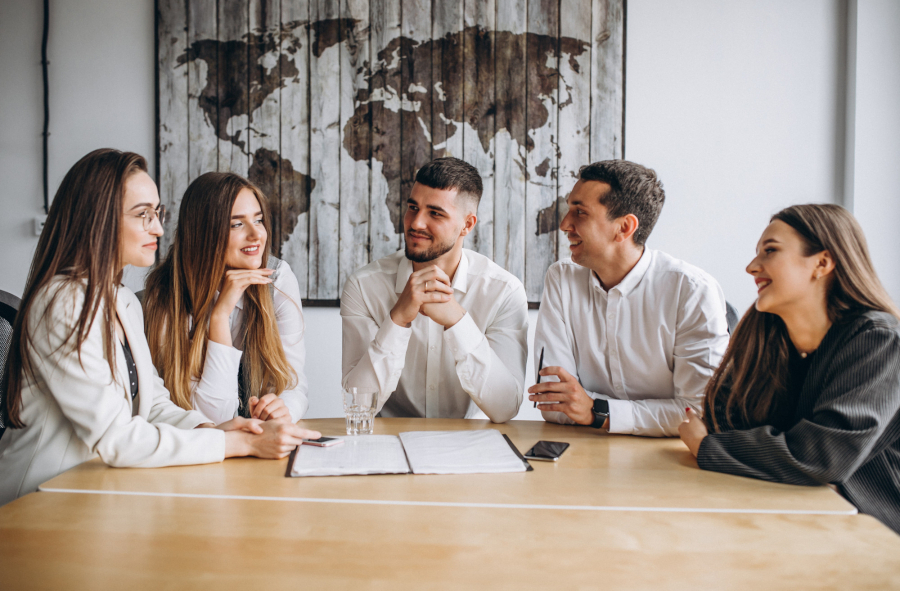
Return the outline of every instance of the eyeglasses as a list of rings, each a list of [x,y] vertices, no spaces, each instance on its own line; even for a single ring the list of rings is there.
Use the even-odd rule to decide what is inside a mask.
[[[142,220],[143,228],[145,230],[149,230],[155,220],[158,218],[162,226],[168,218],[168,213],[164,205],[160,205],[156,210],[147,209],[138,214],[133,216],[134,217]]]

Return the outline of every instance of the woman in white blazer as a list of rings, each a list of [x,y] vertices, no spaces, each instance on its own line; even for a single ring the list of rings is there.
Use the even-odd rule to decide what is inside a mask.
[[[217,423],[237,416],[291,422],[300,420],[308,408],[303,316],[298,281],[287,263],[270,256],[271,223],[265,195],[251,182],[237,174],[209,172],[193,180],[183,196],[172,246],[165,260],[148,277],[143,299],[146,332],[153,360],[176,404],[186,409],[198,410]]]
[[[283,457],[304,438],[320,436],[295,425],[238,419],[214,427],[202,413],[186,411],[174,405],[154,370],[144,332],[141,307],[133,294],[119,283],[125,265],[148,266],[153,263],[165,213],[142,156],[105,149],[87,154],[67,173],[54,200],[38,244],[15,326],[7,368],[7,406],[9,427],[0,440],[0,505],[37,489],[40,484],[70,468],[99,455],[108,465],[120,467],[153,467],[216,462],[234,456]]]

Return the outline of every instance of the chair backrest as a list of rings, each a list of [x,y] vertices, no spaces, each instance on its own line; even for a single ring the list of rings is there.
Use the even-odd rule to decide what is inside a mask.
[[[730,303],[726,301],[726,318],[728,329],[729,335],[733,334],[734,330],[736,326],[739,321],[739,316],[736,309]]]
[[[13,327],[17,313],[21,303],[20,298],[0,290],[0,438],[5,430],[7,423],[6,390],[5,372],[7,359],[11,344]]]

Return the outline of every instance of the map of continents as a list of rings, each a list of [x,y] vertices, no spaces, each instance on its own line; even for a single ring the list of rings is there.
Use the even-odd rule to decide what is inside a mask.
[[[309,53],[318,58],[340,49],[342,31],[354,30],[358,22],[348,19],[330,19],[310,23],[296,22],[282,24],[281,31],[254,32],[235,40],[202,39],[192,43],[178,59],[178,65],[204,61],[207,83],[199,92],[197,106],[202,110],[211,134],[248,154],[250,161],[248,176],[268,195],[276,195],[279,181],[281,200],[280,242],[272,247],[276,253],[289,241],[299,216],[309,210],[310,196],[320,179],[309,178],[308,162],[294,162],[271,149],[247,147],[265,144],[258,129],[271,129],[272,125],[261,125],[260,118],[272,115],[262,106],[281,89],[307,80],[299,72],[296,58],[310,39]],[[480,125],[481,118],[470,115],[496,113],[493,93],[466,92],[432,80],[431,71],[425,80],[411,79],[404,89],[398,87],[400,69],[404,63],[428,64],[434,55],[462,55],[464,60],[479,60],[478,46],[463,42],[468,37],[484,39],[484,29],[468,28],[436,39],[421,41],[402,36],[390,40],[384,48],[372,48],[373,63],[365,62],[360,72],[369,84],[357,91],[354,102],[356,109],[342,130],[342,147],[356,161],[367,166],[384,162],[391,150],[401,150],[401,141],[431,145],[433,158],[445,155],[456,133],[477,134],[484,157],[492,158],[494,137],[506,131],[500,124]],[[526,178],[537,178],[555,174],[548,157],[534,158],[533,132],[549,124],[551,110],[567,108],[567,101],[556,104],[557,88],[568,72],[580,72],[578,57],[590,51],[588,42],[566,37],[496,31],[493,40],[496,54],[522,47],[541,59],[527,59],[525,77],[529,82],[526,94],[519,92],[514,104],[500,105],[508,111],[529,113],[524,137],[518,138],[511,154]],[[398,167],[373,167],[372,199],[384,200],[393,228],[380,230],[401,234],[400,191],[387,189],[397,186]],[[218,71],[218,64],[249,63],[229,56],[238,56],[259,56],[250,66],[259,70],[248,90],[247,66]],[[538,213],[537,227],[540,234],[555,231],[555,203]],[[434,142],[433,121],[441,125],[441,142]],[[430,116],[421,117],[422,104],[435,106]],[[373,119],[379,122],[378,129],[370,128]],[[408,123],[402,127],[402,116]]]

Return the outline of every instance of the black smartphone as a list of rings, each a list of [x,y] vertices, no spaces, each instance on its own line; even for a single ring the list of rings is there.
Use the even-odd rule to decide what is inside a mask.
[[[339,444],[343,443],[343,439],[330,437],[322,437],[314,440],[304,439],[302,444],[315,446],[320,447],[328,447]]]
[[[563,454],[570,444],[565,442],[539,441],[523,455],[527,459],[546,461],[557,461],[559,457]]]

